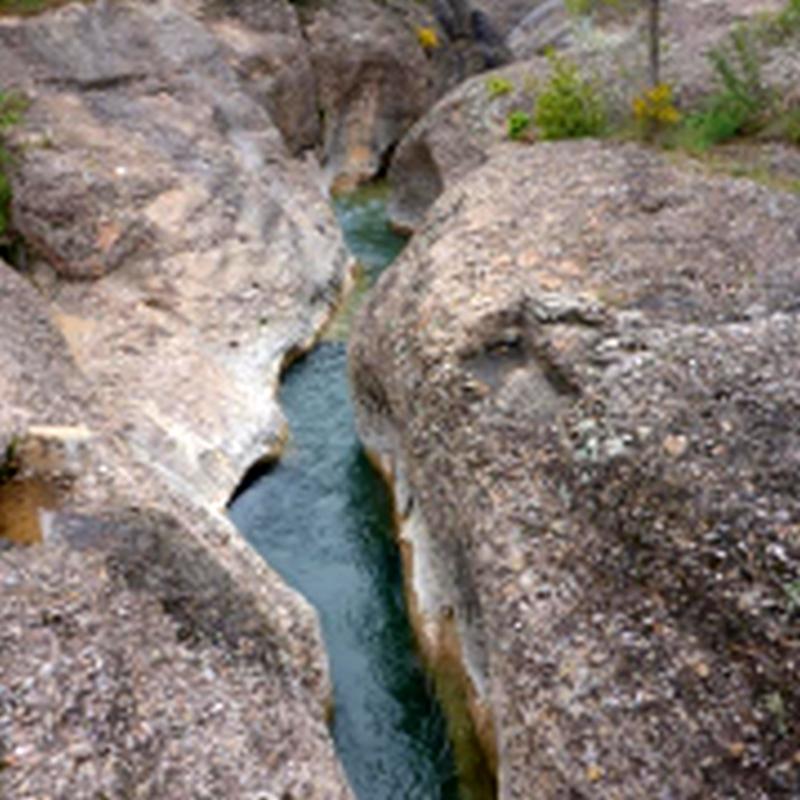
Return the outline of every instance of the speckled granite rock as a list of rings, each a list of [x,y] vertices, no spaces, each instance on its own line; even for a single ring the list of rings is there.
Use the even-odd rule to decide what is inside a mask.
[[[24,276],[0,263],[0,453],[0,528],[4,534],[31,518],[45,536],[38,547],[0,550],[3,605],[0,632],[0,794],[4,798],[187,797],[348,798],[352,795],[334,754],[326,722],[331,689],[315,613],[247,545],[224,515],[224,506],[250,463],[281,445],[284,424],[274,395],[280,362],[310,342],[341,291],[349,263],[313,160],[293,161],[277,128],[231,61],[231,48],[181,5],[158,2],[75,5],[28,20],[0,20],[0,73],[3,83],[26,93],[32,102],[15,136],[13,223],[33,247]]]
[[[425,649],[432,659],[444,656],[454,625],[486,747],[497,751],[501,798],[790,798],[800,793],[800,651],[797,592],[800,578],[800,407],[800,199],[741,180],[715,178],[634,147],[573,143],[522,148],[508,144],[489,151],[487,162],[444,194],[400,260],[383,276],[357,320],[349,354],[361,436],[394,482],[402,538],[414,571],[409,584]]]
[[[0,264],[0,380],[5,401],[0,409],[0,444],[4,451],[13,436],[16,476],[0,485],[0,533],[12,534],[31,512],[23,503],[28,486],[43,486],[35,512],[45,543],[17,550],[0,543],[0,583],[3,595],[0,660],[0,791],[4,798],[126,796],[350,797],[329,741],[324,717],[330,690],[315,617],[309,607],[289,590],[201,494],[182,495],[130,442],[126,421],[115,417],[74,362],[65,341],[50,320],[50,308],[27,280]]]
[[[295,629],[283,631],[299,651],[308,619],[302,620],[290,597],[282,597],[276,579],[258,575],[258,564],[226,572],[227,586],[222,582],[220,564],[185,561],[207,551],[207,542],[193,553],[186,539],[200,532],[225,530],[220,523],[203,528],[198,517],[156,517],[131,511],[127,528],[122,517],[73,516],[58,523],[75,529],[81,539],[66,544],[52,539],[34,553],[20,549],[0,554],[0,584],[3,594],[0,670],[0,790],[5,798],[53,797],[95,798],[100,792],[109,797],[244,797],[347,798],[351,796],[331,749],[319,695],[308,685],[320,677],[313,638],[306,643],[309,673],[301,678],[301,660],[279,639],[278,613],[294,618]],[[247,570],[260,578],[258,601],[246,609],[248,588],[233,583]],[[198,587],[190,579],[202,579],[210,604],[202,610],[194,606]],[[239,603],[237,623],[224,616],[225,604]],[[176,547],[173,565],[163,561],[162,543]],[[248,614],[252,631],[229,636]],[[90,546],[79,544],[91,529],[100,537]],[[123,546],[135,543],[140,550],[138,563]],[[212,608],[229,625],[209,624]],[[181,576],[189,566],[194,574]]]

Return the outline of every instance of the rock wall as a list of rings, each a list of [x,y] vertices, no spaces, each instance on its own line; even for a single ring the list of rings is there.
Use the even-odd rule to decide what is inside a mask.
[[[281,361],[310,343],[346,284],[349,262],[314,159],[294,160],[256,85],[248,84],[227,38],[181,4],[123,3],[68,6],[32,19],[0,19],[0,71],[3,87],[23,92],[31,102],[14,135],[12,224],[30,246],[23,275],[0,263],[0,449],[5,452],[0,490],[0,528],[10,528],[28,486],[42,487],[35,505],[43,544],[0,552],[3,645],[0,649],[0,793],[4,798],[97,796],[347,798],[352,795],[335,757],[326,723],[331,690],[315,613],[247,546],[224,515],[224,506],[251,462],[280,449],[285,425],[274,395]]]
[[[121,417],[131,416],[129,438],[181,482],[189,481],[204,496],[224,504],[253,458],[279,445],[283,423],[272,393],[282,355],[311,337],[337,297],[348,262],[314,162],[292,161],[268,113],[253,101],[225,60],[225,49],[200,23],[171,4],[116,5],[87,9],[72,6],[59,13],[0,28],[4,80],[34,99],[15,140],[21,154],[14,177],[13,224],[33,251],[32,278],[51,301],[58,322],[79,365]]]
[[[329,179],[338,188],[352,187],[373,177],[384,169],[391,151],[399,138],[433,101],[434,73],[432,64],[417,40],[414,21],[403,10],[365,0],[346,0],[317,11],[307,31],[317,82],[319,108],[323,118],[323,150]]]
[[[286,0],[208,0],[201,4],[204,18],[226,50],[226,58],[242,79],[244,89],[250,93],[258,104],[267,110],[293,154],[314,148],[320,141],[321,133],[317,97],[317,81],[301,22],[294,7]]]
[[[402,538],[411,544],[420,632],[430,651],[450,649],[443,632],[457,628],[480,727],[491,716],[501,798],[790,797],[800,788],[797,608],[793,593],[800,571],[800,501],[796,489],[798,429],[800,268],[799,199],[741,180],[715,178],[632,146],[568,143],[521,148],[509,144],[488,150],[486,163],[446,191],[399,261],[384,275],[356,321],[350,355],[360,434],[394,481]]]

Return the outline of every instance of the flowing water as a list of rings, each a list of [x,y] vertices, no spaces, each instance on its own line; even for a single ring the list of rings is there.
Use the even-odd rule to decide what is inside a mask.
[[[230,509],[232,519],[265,558],[318,609],[330,662],[335,706],[333,733],[339,755],[359,800],[456,800],[460,795],[444,718],[415,650],[403,596],[400,558],[391,536],[391,505],[387,490],[366,459],[357,440],[347,384],[345,343],[342,324],[332,326],[333,334],[289,370],[282,385],[281,402],[291,427],[291,439],[282,459],[236,498]],[[337,201],[337,214],[350,247],[363,266],[362,289],[399,253],[404,241],[388,229],[381,194],[373,187]]]

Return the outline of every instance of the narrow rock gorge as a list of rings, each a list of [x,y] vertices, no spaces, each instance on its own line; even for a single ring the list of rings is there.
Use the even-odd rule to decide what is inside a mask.
[[[411,797],[774,800],[800,797],[800,318],[800,139],[792,126],[798,107],[800,12],[795,0],[687,0],[662,14],[663,73],[676,105],[691,115],[720,86],[709,51],[724,46],[735,27],[763,26],[757,85],[784,133],[765,116],[728,145],[697,154],[630,128],[631,104],[647,90],[643,18],[634,7],[533,0],[104,0],[76,3],[0,0],[0,97],[19,100],[20,119],[0,122],[0,218],[0,797],[7,798],[228,798],[348,800],[399,785]],[[397,552],[385,557],[377,587],[414,627],[378,626],[377,640],[397,636],[423,690],[427,726],[445,726],[432,692],[448,716],[452,743],[433,755],[433,782],[402,774],[396,784],[343,768],[334,743],[337,664],[331,669],[321,630],[330,622],[255,550],[229,518],[230,502],[255,475],[294,467],[293,439],[277,393],[287,367],[318,344],[333,314],[366,284],[333,216],[331,196],[381,177],[390,179],[390,223],[413,237],[355,314],[346,358],[359,438],[344,447],[362,493],[394,517]],[[605,139],[549,143],[537,130],[510,143],[509,116],[532,113],[552,70],[551,45],[589,77],[609,117]],[[252,512],[272,536],[311,536],[319,522],[275,522],[281,495]],[[394,502],[379,501],[366,458],[383,474]],[[347,487],[324,488],[319,506],[349,499]],[[342,372],[345,345],[318,351]],[[332,396],[331,420],[345,407],[341,374]],[[405,604],[393,583],[402,561]],[[469,778],[471,761],[492,772]]]
[[[383,6],[355,0],[346,9],[298,8],[286,2],[165,2],[69,4],[26,17],[0,12],[0,97],[22,97],[24,112],[2,139],[12,156],[2,161],[10,186],[9,229],[0,246],[13,266],[0,261],[0,380],[5,398],[0,414],[0,579],[3,595],[0,659],[0,793],[5,797],[182,797],[345,798],[353,795],[330,741],[332,691],[316,613],[247,544],[225,515],[227,503],[252,465],[279,456],[288,431],[276,394],[281,368],[311,346],[351,283],[352,262],[330,208],[329,186],[352,186],[383,171],[397,139],[458,76],[448,51],[459,49],[459,72],[482,67],[466,34],[429,54],[418,41],[417,28],[435,23],[432,9],[401,1]]]

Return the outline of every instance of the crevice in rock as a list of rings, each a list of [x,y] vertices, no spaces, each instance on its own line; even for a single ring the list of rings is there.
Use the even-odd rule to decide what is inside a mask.
[[[237,499],[255,484],[271,472],[275,468],[280,458],[276,456],[269,456],[255,462],[255,463],[248,468],[241,480],[234,490],[226,504],[226,508],[230,509]]]
[[[134,84],[146,82],[151,76],[146,72],[132,72],[106,76],[93,79],[82,80],[75,78],[67,78],[63,77],[46,79],[41,83],[60,89],[72,89],[82,91],[106,91],[124,89]]]
[[[0,237],[0,259],[19,272],[23,273],[27,273],[30,257],[30,252],[28,244],[21,236],[15,234],[4,238]]]
[[[485,695],[486,666],[481,655],[483,648],[475,639],[469,626],[480,626],[480,609],[471,608],[458,591],[437,607],[434,617],[428,617],[428,609],[417,585],[420,571],[426,568],[426,555],[407,539],[408,526],[421,518],[412,497],[403,497],[397,481],[390,480],[387,471],[379,468],[393,496],[391,517],[394,521],[407,613],[413,633],[414,650],[418,650],[445,717],[448,736],[457,764],[461,796],[465,800],[493,800],[497,797],[496,772],[496,751],[491,713],[481,701]],[[290,458],[281,458],[281,454],[275,453],[258,461],[247,471],[227,505],[239,525],[244,526],[247,501],[244,493],[266,476],[271,476],[263,485],[277,486],[275,490],[282,498],[292,485],[305,480],[302,452],[308,448],[306,422],[295,419],[299,396],[286,387],[283,401],[292,422],[294,441]],[[322,619],[331,611],[314,599],[327,578],[315,573],[314,584],[306,593],[300,574],[292,578],[293,568],[284,574],[286,553],[270,552],[270,547],[284,548],[283,542],[295,534],[294,526],[300,525],[296,532],[300,543],[290,560],[306,562],[303,554],[307,552],[308,565],[314,564],[314,521],[304,516],[304,522],[297,522],[294,516],[287,526],[279,520],[281,500],[277,495],[264,494],[274,499],[264,508],[269,527],[275,526],[276,545],[265,546],[274,534],[247,534],[279,572],[317,606]],[[302,360],[319,358],[319,353],[310,352],[319,339],[315,338],[289,350],[284,357],[280,374],[285,378],[287,369]],[[314,476],[311,482],[321,481],[329,499],[341,491],[330,486],[326,471]],[[343,645],[330,642],[329,649],[334,677],[338,670],[335,654]],[[298,365],[300,371],[320,369],[330,356],[323,356],[319,367],[311,363]],[[294,373],[285,381],[285,386],[301,386]],[[330,341],[321,346],[329,353],[342,344]],[[373,397],[376,406],[382,407],[387,398]],[[443,787],[441,797],[453,797],[451,785],[446,791]],[[386,789],[374,787],[376,792],[366,797],[389,796],[379,793]],[[398,653],[391,655],[392,661],[406,659],[405,655]],[[337,522],[326,517],[325,527],[336,526]],[[408,770],[409,774],[416,773],[417,766],[412,764]],[[382,669],[392,671],[396,667],[385,665]],[[326,438],[324,447],[335,446]],[[424,792],[409,797],[431,796]],[[455,780],[451,765],[449,781]],[[335,561],[338,556],[332,552],[329,558]],[[300,569],[304,574],[310,567],[306,565]],[[302,399],[299,406],[306,407],[307,401]],[[231,508],[235,501],[240,501],[238,508]],[[347,615],[357,613],[353,607]],[[420,713],[408,709],[407,714]],[[311,430],[318,430],[315,422]]]
[[[378,168],[373,180],[383,180],[387,178],[391,163],[400,140],[398,138],[387,145],[386,147],[380,155]]]

